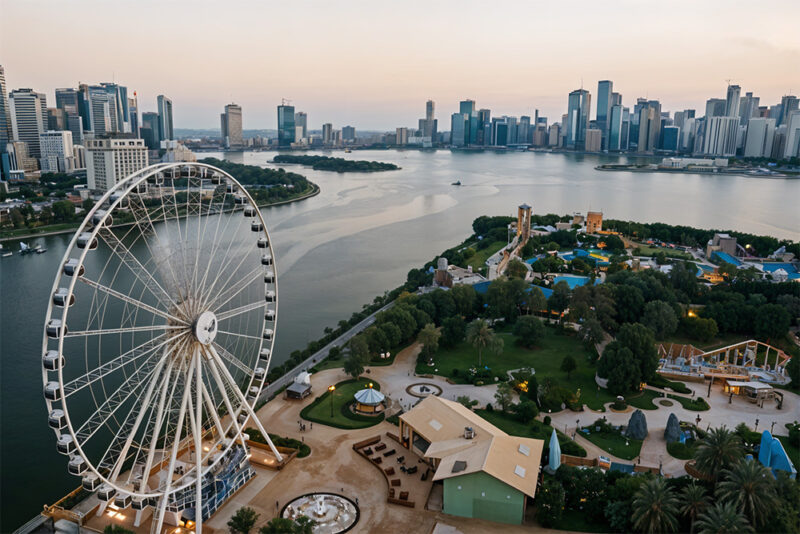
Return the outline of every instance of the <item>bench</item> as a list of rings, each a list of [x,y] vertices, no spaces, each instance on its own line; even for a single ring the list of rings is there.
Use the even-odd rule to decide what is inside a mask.
[[[395,498],[395,490],[394,488],[390,488],[389,491],[389,498]]]
[[[393,449],[389,451],[384,453],[383,452],[383,457],[389,457],[395,454],[397,450]]]
[[[399,479],[392,479],[391,482],[391,486],[394,487],[399,487],[401,484],[401,480]]]
[[[384,471],[386,474],[386,475],[390,476],[395,474],[395,471],[393,467],[387,467],[389,468],[385,468]]]
[[[380,457],[370,459],[375,463],[377,464],[381,464],[382,462],[382,458]]]
[[[406,473],[409,474],[414,474],[418,471],[418,467],[417,466],[413,466],[409,468],[407,468]]]
[[[375,446],[375,451],[381,451],[387,448],[387,445],[384,443],[379,443],[379,444]]]
[[[364,448],[363,452],[365,455],[370,456],[374,453],[373,452],[372,448],[369,448],[369,447],[365,449]]]
[[[399,495],[399,499],[402,500],[407,501],[409,496],[409,492],[407,491],[401,491]]]

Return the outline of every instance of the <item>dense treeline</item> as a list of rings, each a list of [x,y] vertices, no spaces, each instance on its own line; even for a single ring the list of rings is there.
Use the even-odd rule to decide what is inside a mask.
[[[786,246],[787,250],[800,258],[800,244],[787,240],[780,240],[773,237],[755,235],[736,231],[708,230],[678,225],[671,225],[663,223],[642,223],[609,219],[604,221],[603,225],[605,229],[617,231],[638,240],[653,238],[690,247],[703,246],[713,237],[714,233],[727,233],[736,238],[738,243],[743,246],[749,245],[755,254],[762,257],[766,257],[782,246]]]
[[[350,160],[325,156],[307,155],[279,154],[272,159],[273,163],[292,163],[310,166],[315,170],[322,170],[340,172],[377,172],[391,170],[396,170],[401,168],[394,164],[382,162],[361,160]]]
[[[292,185],[295,190],[302,191],[309,188],[311,183],[303,176],[299,174],[285,171],[284,169],[270,169],[257,166],[240,164],[214,158],[204,158],[201,162],[217,167],[235,177],[242,184],[246,186],[265,186]]]

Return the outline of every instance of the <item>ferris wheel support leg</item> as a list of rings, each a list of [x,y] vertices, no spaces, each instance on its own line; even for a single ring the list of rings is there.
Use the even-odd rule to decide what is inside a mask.
[[[192,374],[190,365],[186,375],[186,382],[176,427],[175,436],[172,447],[166,480],[166,485],[159,508],[159,513],[156,521],[152,523],[156,530],[150,529],[153,533],[160,534],[162,529],[168,500],[172,485],[172,475],[174,470],[181,439],[181,430],[183,426],[188,402],[190,395]],[[194,363],[194,357],[191,362]]]
[[[203,404],[202,393],[203,389],[202,374],[202,364],[201,360],[200,349],[196,347],[194,359],[196,366],[195,406],[196,412],[194,420],[196,425],[194,430],[195,438],[196,483],[195,519],[196,527],[195,534],[202,534],[203,519],[202,506],[202,442],[202,408]]]
[[[253,420],[279,463],[283,461],[282,456],[272,442],[268,434],[261,423],[252,407],[248,403],[244,395],[236,384],[233,378],[226,367],[222,363],[220,358],[212,344],[209,348],[213,357],[216,367],[220,368],[224,376],[228,379],[241,402],[244,408]]]
[[[243,429],[238,423],[237,418],[237,414],[233,409],[230,400],[225,392],[224,383],[215,364],[215,360],[209,350],[205,351],[208,360],[208,364],[217,385],[220,390],[224,403],[232,420],[232,424],[236,430],[238,436],[244,450],[247,451],[247,446],[243,436]],[[234,384],[232,389],[238,390]]]

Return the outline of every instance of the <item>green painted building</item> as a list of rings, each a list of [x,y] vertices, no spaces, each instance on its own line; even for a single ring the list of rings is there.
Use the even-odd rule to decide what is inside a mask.
[[[525,511],[526,495],[514,488],[484,472],[476,472],[451,478],[444,479],[444,496],[443,509],[445,513],[458,516],[479,518],[502,523],[521,524]]]

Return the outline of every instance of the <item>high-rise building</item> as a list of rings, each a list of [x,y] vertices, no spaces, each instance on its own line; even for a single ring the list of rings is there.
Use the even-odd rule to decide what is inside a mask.
[[[356,131],[355,127],[347,125],[342,128],[342,140],[347,143],[351,143],[355,142],[356,138]]]
[[[159,120],[159,140],[174,140],[173,119],[173,105],[171,99],[163,95],[158,95],[157,100],[157,105]]]
[[[29,157],[37,159],[41,157],[39,136],[46,131],[47,111],[46,96],[42,93],[38,93],[30,89],[18,89],[11,92],[9,96],[9,107],[12,124],[12,135],[14,140],[27,143]]]
[[[133,97],[128,99],[129,116],[130,132],[134,134],[137,138],[139,135],[139,121],[138,98],[137,94],[134,90]]]
[[[288,147],[295,142],[295,110],[294,106],[284,104],[277,106],[278,124],[278,143],[280,147]]]
[[[579,89],[569,93],[566,131],[565,135],[566,139],[566,147],[582,151],[585,147],[585,133],[589,126],[589,120],[591,108],[591,95],[587,90]]]
[[[89,130],[99,137],[117,132],[117,122],[115,94],[109,93],[104,86],[88,86],[88,107],[90,122]]]
[[[601,149],[602,135],[599,129],[590,128],[586,130],[585,149],[588,152],[599,152]]]
[[[242,108],[234,102],[225,106],[224,111],[221,115],[221,136],[223,145],[227,148],[241,148],[244,144],[242,122]]]
[[[508,117],[495,117],[492,121],[492,140],[491,144],[494,146],[507,146],[509,143],[509,125],[507,121]]]
[[[64,112],[65,128],[71,131],[73,143],[78,144],[82,143],[83,135],[83,127],[82,120],[79,113],[79,93],[76,89],[70,88],[59,88],[55,89],[56,105],[58,109]]]
[[[705,115],[706,119],[713,117],[720,116],[725,116],[727,104],[725,99],[712,98],[707,100],[706,105]]]
[[[477,144],[478,130],[478,124],[475,100],[469,100],[460,101],[459,108],[459,113],[466,115],[465,136],[465,144],[469,145],[472,144]]]
[[[112,122],[115,132],[126,133],[131,133],[131,129],[128,104],[127,87],[114,83],[105,82],[100,84],[110,96],[110,112],[113,116]]]
[[[612,151],[619,151],[626,150],[627,146],[623,144],[623,114],[624,110],[622,105],[618,104],[612,106],[609,114],[608,127],[608,137],[607,150]]]
[[[86,144],[87,183],[90,190],[106,191],[112,187],[118,182],[131,174],[148,166],[148,151],[143,139],[123,138],[104,138],[102,139],[87,139]]]
[[[739,125],[739,115],[730,117],[718,116],[707,118],[705,122],[705,132],[703,138],[703,147],[702,152],[706,155],[720,157],[730,157],[735,156],[736,152],[737,140]]]
[[[429,99],[426,103],[426,112],[425,119],[428,120],[433,120],[435,117],[435,102]]]
[[[89,94],[89,86],[86,84],[79,84],[77,93],[78,107],[78,113],[81,119],[83,133],[92,131],[91,114],[91,102]]]
[[[786,122],[785,147],[783,157],[787,159],[795,157],[800,157],[800,110],[796,110],[791,112]]]
[[[42,172],[62,173],[71,172],[75,169],[72,134],[69,130],[63,131],[49,131],[45,132],[40,135],[40,148],[41,152],[40,163]]]
[[[775,131],[775,119],[763,118],[754,117],[756,118],[750,118],[747,124],[747,130],[745,144],[743,153],[744,157],[770,157]]]
[[[799,102],[798,97],[791,95],[786,95],[782,97],[780,107],[780,117],[776,125],[780,126],[787,123],[790,114],[794,111],[798,110],[799,106]]]
[[[143,139],[147,148],[151,150],[158,150],[160,147],[160,140],[158,136],[158,113],[154,112],[142,112],[142,125],[138,136]]]
[[[301,128],[300,134],[301,133],[300,139],[308,138],[307,127],[307,116],[306,112],[296,112],[294,117],[295,123],[295,128]],[[298,140],[296,136],[296,140]]]
[[[638,132],[637,151],[642,153],[655,151],[660,145],[661,115],[660,102],[653,100],[649,101],[641,102],[639,114],[638,127]]]
[[[12,124],[10,113],[8,98],[8,93],[6,89],[6,82],[5,78],[4,67],[0,64],[0,181],[4,181],[8,179],[11,169],[9,156],[7,154],[7,145],[13,139]]]
[[[608,122],[611,109],[613,102],[613,82],[609,80],[598,81],[597,106],[596,117],[597,127],[602,133],[602,149],[608,149]]]
[[[517,126],[516,144],[530,144],[532,141],[531,118],[528,116],[521,116],[519,122]]]
[[[611,99],[611,105],[622,105],[622,96],[621,94],[616,92],[612,92]]]
[[[332,123],[324,123],[322,129],[322,139],[323,145],[329,146],[333,144],[334,140],[333,135],[333,130]]]
[[[429,99],[426,103],[425,119],[419,119],[419,126],[420,134],[423,138],[423,145],[426,141],[424,139],[429,138],[431,143],[435,143],[438,135],[438,122],[435,118],[435,102]]]
[[[680,148],[681,138],[681,128],[677,126],[666,126],[662,129],[661,136],[661,146],[662,150],[674,152],[678,152]]]
[[[456,147],[465,146],[468,133],[469,116],[463,113],[453,113],[451,116],[451,135],[450,144]]]
[[[396,130],[396,145],[401,146],[406,146],[408,143],[408,129],[405,127],[397,127]]]
[[[740,98],[740,107],[739,109],[740,125],[747,125],[750,118],[756,117],[758,115],[758,111],[760,98],[753,96],[753,92],[747,92],[745,96]]]
[[[484,108],[479,110],[477,114],[478,130],[478,135],[477,144],[481,146],[487,146],[491,144],[492,127],[491,122],[491,111]]]
[[[739,117],[740,95],[741,89],[739,85],[729,85],[727,89],[726,101],[725,116],[730,117]]]
[[[78,111],[78,91],[73,88],[55,88],[56,108],[66,111]]]

